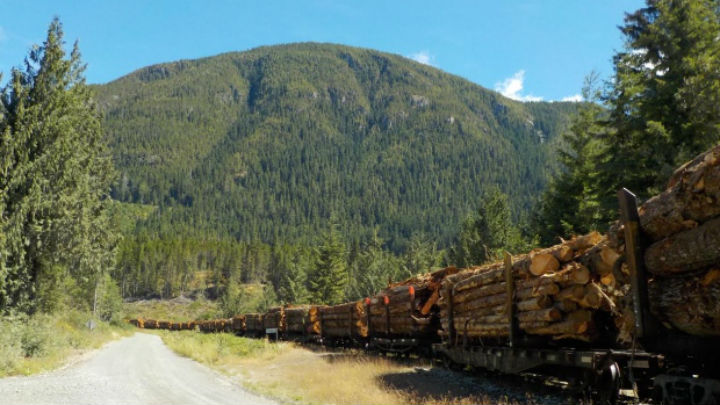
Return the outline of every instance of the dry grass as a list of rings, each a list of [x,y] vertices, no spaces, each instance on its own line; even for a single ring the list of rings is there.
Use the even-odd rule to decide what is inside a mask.
[[[445,404],[449,405],[482,404],[533,403],[532,399],[523,397],[521,393],[509,399],[503,387],[488,391],[489,384],[478,384],[476,380],[466,375],[432,367],[428,364],[403,364],[391,359],[360,354],[317,352],[289,343],[272,343],[262,340],[237,337],[226,334],[204,334],[190,331],[180,332],[158,332],[172,349],[181,354],[209,365],[226,374],[238,377],[239,382],[252,391],[290,403],[329,404]]]

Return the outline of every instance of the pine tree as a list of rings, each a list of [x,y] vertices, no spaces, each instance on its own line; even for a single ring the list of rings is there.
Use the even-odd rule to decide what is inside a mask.
[[[351,265],[351,280],[348,290],[347,297],[353,299],[359,299],[371,296],[387,286],[389,282],[401,280],[412,275],[403,265],[401,260],[390,252],[383,248],[383,240],[379,237],[377,229],[376,229],[368,242],[353,261]]]
[[[562,147],[558,150],[559,160],[562,166],[560,172],[551,182],[541,198],[532,221],[533,231],[538,234],[543,245],[550,245],[558,242],[558,237],[568,238],[573,234],[583,234],[600,226],[599,194],[595,164],[600,148],[599,139],[605,127],[599,123],[604,111],[598,103],[600,92],[596,85],[598,75],[593,73],[586,77],[582,93],[584,101],[573,118],[568,131],[562,134]]]
[[[720,141],[720,40],[720,25],[717,2],[710,0],[647,0],[647,6],[627,16],[621,30],[626,38],[626,49],[614,57],[615,75],[605,100],[610,112],[603,138],[606,146],[598,165],[600,189],[604,191],[603,214],[606,220],[615,215],[615,192],[621,187],[626,187],[645,197],[661,191],[673,169],[685,161]]]
[[[448,264],[464,267],[480,264],[500,258],[504,250],[515,251],[525,250],[529,247],[522,237],[517,226],[513,223],[508,201],[508,197],[497,188],[492,188],[484,194],[476,214],[467,218],[464,222],[455,242],[448,252],[447,260]]]
[[[0,277],[0,310],[16,309],[29,312],[36,310],[36,298],[44,292],[37,289],[43,275],[55,279],[53,272],[67,270],[83,288],[85,301],[91,306],[96,296],[95,288],[103,273],[112,266],[114,241],[105,210],[114,171],[103,140],[99,116],[83,76],[84,66],[76,43],[69,57],[65,57],[62,26],[56,18],[50,25],[45,42],[30,52],[23,71],[13,70],[10,82],[2,91],[3,118],[0,123],[0,194],[4,207],[1,225],[6,238],[6,254],[3,261],[7,269]]]
[[[337,304],[342,302],[345,298],[345,288],[348,282],[348,271],[346,257],[346,249],[340,237],[335,221],[331,221],[331,225],[329,230],[325,235],[321,244],[317,249],[314,267],[308,276],[308,289],[310,296],[312,302],[320,304]]]

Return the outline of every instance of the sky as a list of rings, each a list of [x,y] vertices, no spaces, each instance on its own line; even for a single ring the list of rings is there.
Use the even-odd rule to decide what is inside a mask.
[[[607,80],[612,73],[612,54],[623,47],[623,39],[618,29],[626,13],[642,7],[644,0],[471,0],[466,1],[378,0],[331,1],[327,0],[125,0],[121,1],[73,0],[0,0],[0,72],[4,72],[4,82],[11,68],[20,65],[32,45],[42,43],[51,18],[58,16],[62,22],[68,44],[78,40],[83,59],[88,65],[86,76],[89,83],[106,83],[147,65],[251,49],[259,46],[306,41],[335,43],[380,50],[401,55],[454,74],[518,100],[577,100],[585,76],[594,71]]]

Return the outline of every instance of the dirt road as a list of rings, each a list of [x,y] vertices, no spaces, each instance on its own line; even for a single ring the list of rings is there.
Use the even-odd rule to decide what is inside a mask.
[[[192,360],[178,356],[163,344],[158,336],[139,333],[131,337],[110,343],[98,351],[77,363],[63,369],[40,375],[27,377],[13,377],[0,379],[0,404],[31,405],[52,404],[56,405],[105,404],[123,404],[127,405],[142,404],[204,404],[208,405],[221,404],[241,405],[246,404],[275,404],[268,399],[251,394],[225,377]]]

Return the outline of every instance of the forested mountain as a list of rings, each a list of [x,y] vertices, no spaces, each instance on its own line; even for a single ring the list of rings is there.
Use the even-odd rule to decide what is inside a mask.
[[[202,234],[248,241],[311,243],[333,214],[349,242],[369,239],[375,228],[394,251],[404,251],[412,234],[424,233],[444,247],[450,242],[463,218],[476,207],[485,189],[494,184],[507,194],[516,217],[530,206],[532,200],[541,192],[554,165],[555,142],[575,107],[572,103],[519,103],[458,77],[396,55],[337,45],[305,43],[258,48],[249,51],[146,67],[95,89],[120,178],[112,193],[120,201],[148,204],[158,207],[141,227],[159,235]]]

